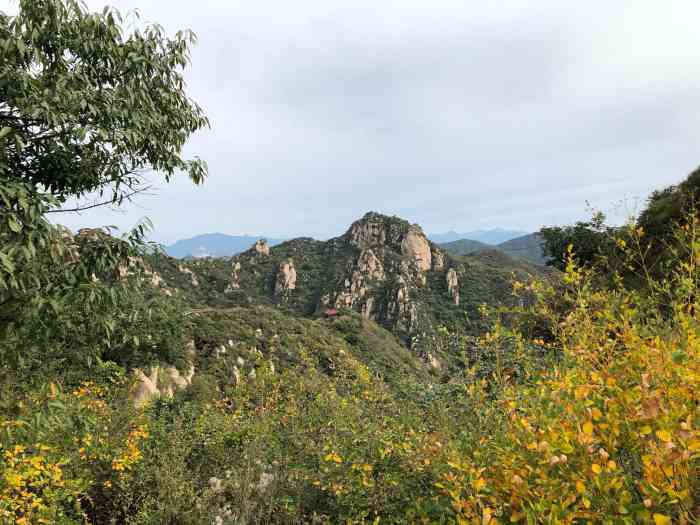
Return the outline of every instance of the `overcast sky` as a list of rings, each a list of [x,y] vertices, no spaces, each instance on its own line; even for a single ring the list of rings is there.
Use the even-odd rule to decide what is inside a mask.
[[[699,2],[695,1],[479,1],[277,0],[113,0],[108,3],[125,12],[138,7],[142,20],[160,23],[171,34],[184,27],[194,30],[199,38],[186,74],[189,95],[202,105],[212,122],[212,129],[194,136],[186,147],[187,155],[199,155],[208,162],[211,175],[203,187],[193,187],[184,176],[117,214],[106,209],[61,219],[71,228],[108,224],[129,227],[146,215],[155,223],[155,240],[167,242],[205,232],[327,237],[341,233],[352,220],[371,210],[402,216],[432,232],[497,227],[532,230],[544,225],[568,223],[588,216],[586,202],[620,218],[637,208],[650,191],[681,180],[700,164],[700,61]],[[87,0],[89,8],[102,9],[104,0]]]

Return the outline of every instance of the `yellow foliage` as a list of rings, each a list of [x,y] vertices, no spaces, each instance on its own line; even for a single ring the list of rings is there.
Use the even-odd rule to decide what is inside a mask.
[[[620,521],[662,524],[689,523],[699,519],[700,469],[700,310],[697,291],[675,296],[665,320],[654,319],[658,305],[641,312],[640,297],[624,289],[595,290],[587,271],[577,267],[570,255],[564,279],[568,289],[566,297],[573,306],[562,320],[541,301],[536,307],[553,321],[554,344],[564,356],[559,366],[532,380],[529,387],[505,383],[500,402],[505,418],[513,423],[507,431],[488,440],[478,456],[452,458],[450,470],[443,475],[439,487],[444,495],[452,500],[456,515],[465,522],[477,523],[486,508],[512,521],[554,522],[558,523]],[[700,275],[693,277],[692,283],[700,282]],[[680,272],[696,271],[682,266]],[[481,457],[489,457],[489,463],[482,463]]]

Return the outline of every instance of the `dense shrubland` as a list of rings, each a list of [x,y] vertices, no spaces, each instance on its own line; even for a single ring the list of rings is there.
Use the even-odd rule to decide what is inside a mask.
[[[122,38],[114,11],[92,16],[73,2],[21,1],[24,18],[0,17],[2,97],[0,108],[0,523],[246,524],[251,523],[694,523],[700,515],[698,400],[699,364],[698,272],[700,261],[700,225],[691,207],[672,204],[683,188],[659,193],[652,198],[657,230],[648,229],[649,214],[630,226],[604,232],[615,255],[586,247],[595,257],[578,257],[576,241],[561,247],[561,280],[512,282],[513,293],[523,297],[521,308],[483,309],[484,335],[476,340],[455,335],[447,325],[438,330],[437,343],[455,358],[450,370],[437,373],[380,327],[348,312],[336,319],[303,320],[266,307],[195,311],[153,286],[147,261],[152,254],[139,228],[122,240],[94,230],[75,236],[48,222],[45,215],[70,197],[101,188],[119,202],[124,184],[136,184],[137,170],[149,166],[171,174],[183,168],[198,182],[204,166],[179,159],[179,149],[188,133],[206,123],[184,96],[176,70],[185,63],[186,39],[166,40],[156,31]],[[190,386],[136,408],[132,399],[133,369],[163,362],[184,368],[192,358],[197,371]],[[111,56],[114,71],[129,70],[133,85],[99,93],[87,79]],[[90,103],[82,108],[77,95],[41,102],[46,85],[80,93]],[[129,118],[92,108],[118,100],[131,104]],[[170,125],[173,132],[156,145],[150,125]],[[663,258],[648,259],[663,244]],[[62,61],[83,55],[73,66]],[[184,350],[194,341],[194,357]]]
[[[521,309],[483,312],[493,325],[476,350],[465,347],[464,369],[445,382],[410,366],[398,367],[394,378],[376,374],[359,318],[314,321],[291,318],[272,309],[243,309],[204,315],[182,326],[198,339],[197,374],[190,388],[136,410],[129,401],[129,362],[101,359],[89,365],[71,364],[37,379],[29,369],[3,365],[2,450],[1,511],[9,522],[48,523],[290,523],[535,522],[693,522],[697,515],[700,432],[697,427],[699,374],[697,296],[700,224],[694,219],[676,227],[674,235],[684,251],[666,278],[641,289],[600,285],[593,270],[577,266],[572,250],[561,283],[514,282],[514,292],[536,299]],[[28,380],[33,388],[9,392],[9,387]],[[241,379],[232,378],[232,366],[240,368]],[[625,246],[630,259],[636,257],[635,247]],[[370,348],[382,352],[381,340]],[[228,352],[214,355],[222,345]]]

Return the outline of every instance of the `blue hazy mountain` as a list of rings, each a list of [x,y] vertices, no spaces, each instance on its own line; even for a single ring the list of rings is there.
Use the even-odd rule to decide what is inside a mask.
[[[481,242],[470,239],[461,239],[439,244],[452,255],[465,255],[496,249],[514,258],[526,260],[535,264],[544,265],[546,261],[543,251],[543,246],[544,240],[542,236],[539,232],[535,232],[507,240],[494,246]]]
[[[273,246],[284,241],[284,239],[279,239],[269,238],[262,236],[251,236],[249,235],[237,236],[220,233],[210,233],[195,236],[191,238],[179,240],[173,244],[165,247],[165,250],[170,256],[180,258],[190,256],[198,258],[201,257],[219,257],[236,255],[250,248],[257,240],[262,238],[266,239],[269,245]]]
[[[477,230],[468,232],[460,233],[453,231],[449,231],[445,233],[429,234],[429,239],[439,244],[451,242],[464,239],[467,239],[490,245],[497,245],[502,243],[528,234],[530,232],[517,230],[511,230],[499,228],[484,230]]]

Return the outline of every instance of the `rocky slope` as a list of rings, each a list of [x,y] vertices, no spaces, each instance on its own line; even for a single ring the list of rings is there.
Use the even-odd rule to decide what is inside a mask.
[[[293,239],[272,248],[262,240],[235,257],[179,261],[163,258],[156,264],[165,284],[197,305],[211,307],[270,305],[293,314],[313,317],[341,315],[346,309],[358,312],[363,318],[374,321],[396,335],[409,347],[437,366],[447,352],[439,334],[476,335],[483,329],[478,308],[483,304],[506,304],[511,300],[510,283],[513,276],[546,275],[546,270],[494,251],[487,251],[463,257],[451,255],[427,239],[421,228],[402,219],[371,212],[352,224],[345,234],[324,242],[306,238]]]

